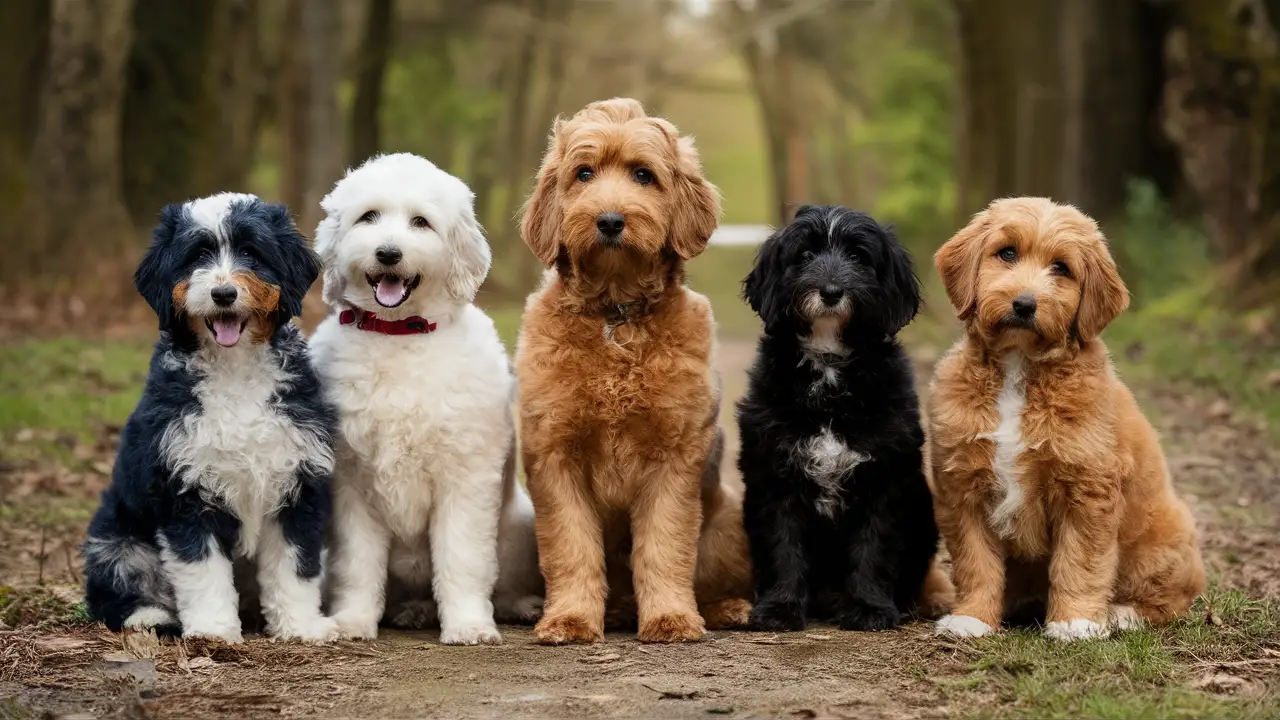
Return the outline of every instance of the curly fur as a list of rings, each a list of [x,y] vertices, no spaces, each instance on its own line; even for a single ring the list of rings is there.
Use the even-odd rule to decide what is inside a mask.
[[[1157,435],[1114,370],[1099,332],[1128,305],[1128,294],[1096,223],[1077,209],[1038,197],[997,200],[939,249],[934,259],[951,301],[965,327],[965,335],[937,365],[931,397],[931,457],[939,525],[952,558],[957,597],[955,613],[939,621],[938,632],[963,636],[983,635],[998,627],[1006,613],[1027,601],[1047,601],[1045,634],[1064,640],[1099,636],[1142,620],[1161,623],[1185,612],[1205,583],[1192,515],[1172,485]]]
[[[937,550],[938,536],[922,461],[923,438],[911,364],[894,335],[916,315],[920,292],[907,254],[890,231],[865,214],[844,208],[805,206],[793,221],[766,240],[744,285],[745,298],[765,322],[747,393],[737,406],[742,440],[739,463],[746,487],[744,514],[756,573],[757,603],[750,618],[754,627],[772,630],[800,630],[811,612],[834,616],[843,629],[872,630],[894,627],[920,601],[928,573],[934,573],[924,605],[929,610],[947,602],[948,583],[931,565]]]
[[[750,573],[737,496],[719,483],[718,382],[713,372],[714,334],[709,302],[683,285],[683,262],[702,252],[719,219],[718,191],[703,178],[693,144],[665,120],[647,116],[638,101],[617,99],[591,104],[568,120],[558,120],[522,220],[523,237],[535,255],[552,268],[526,306],[517,355],[524,464],[536,513],[541,568],[547,584],[547,611],[534,632],[543,643],[590,642],[602,640],[607,595],[624,602],[634,590],[641,641],[688,641],[702,637],[705,625],[724,627],[745,623]],[[625,228],[611,236],[600,229],[605,215],[625,222]]]
[[[316,246],[325,263],[325,296],[335,310],[371,311],[388,321],[419,315],[436,326],[429,334],[389,336],[340,324],[336,312],[320,324],[312,339],[314,362],[339,413],[341,431],[334,503],[332,613],[345,637],[374,637],[385,609],[388,621],[414,625],[438,619],[444,644],[500,643],[493,615],[509,619],[532,619],[540,605],[531,508],[514,476],[513,381],[506,353],[491,320],[472,301],[489,268],[490,252],[473,212],[472,194],[465,184],[418,156],[399,154],[373,158],[338,182],[321,204],[327,213],[317,229]],[[386,607],[388,590],[397,605]]]

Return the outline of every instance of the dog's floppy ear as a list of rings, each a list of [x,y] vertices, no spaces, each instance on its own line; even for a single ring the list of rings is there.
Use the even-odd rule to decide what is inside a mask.
[[[308,245],[307,241],[297,228],[286,205],[271,203],[266,205],[267,213],[282,261],[279,270],[280,294],[276,324],[283,324],[302,313],[303,300],[318,276],[321,266],[318,256]]]
[[[491,267],[491,252],[482,230],[474,214],[474,195],[468,191],[468,198],[455,222],[451,223],[443,238],[450,247],[450,262],[446,280],[446,288],[452,297],[463,302],[472,302]]]
[[[346,285],[345,275],[337,264],[337,248],[341,238],[341,217],[340,204],[335,200],[332,191],[321,202],[321,206],[326,214],[317,227],[314,240],[314,248],[323,266],[323,282],[322,297],[329,306],[337,307],[342,300]]]
[[[919,311],[920,303],[920,284],[914,270],[911,258],[904,246],[897,241],[894,229],[889,226],[882,226],[886,250],[879,281],[885,296],[885,315],[886,333],[892,336],[909,324]]]
[[[138,292],[155,312],[159,320],[159,327],[161,331],[170,330],[175,314],[174,294],[175,288],[172,284],[173,258],[172,247],[179,222],[184,211],[181,203],[172,203],[163,208],[153,231],[150,245],[140,262],[134,274],[134,283]]]
[[[521,233],[526,244],[543,265],[549,267],[555,264],[560,246],[561,221],[557,187],[560,164],[559,140],[563,121],[558,117],[553,125],[548,148],[536,177],[535,188],[523,207]]]
[[[1130,297],[1127,289],[1119,275],[1117,267],[1108,249],[1105,238],[1100,231],[1085,246],[1082,254],[1083,266],[1080,271],[1081,297],[1076,319],[1077,333],[1082,340],[1094,340],[1112,320],[1128,307]]]
[[[718,224],[720,216],[720,199],[718,189],[704,178],[697,152],[691,137],[680,137],[677,141],[677,160],[674,183],[675,202],[668,240],[669,246],[684,260],[692,259],[703,252]]]
[[[743,281],[743,297],[754,311],[760,316],[765,325],[766,329],[779,323],[787,311],[786,302],[782,296],[781,279],[778,275],[781,270],[785,228],[776,231],[760,246],[752,269]]]
[[[939,248],[934,257],[934,261],[949,299],[958,314],[959,319],[967,321],[976,311],[978,270],[981,262],[983,241],[991,225],[989,212],[985,210],[976,215],[969,223]]]

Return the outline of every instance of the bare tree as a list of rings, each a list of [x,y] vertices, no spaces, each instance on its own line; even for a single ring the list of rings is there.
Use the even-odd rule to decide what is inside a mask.
[[[95,255],[126,247],[132,238],[131,225],[122,195],[120,130],[125,68],[131,41],[130,19],[133,3],[126,0],[52,0],[51,10],[48,77],[42,99],[42,113],[35,142],[31,189],[26,198],[34,228],[23,229],[29,256],[15,265],[46,272],[59,271],[65,276],[73,252],[91,246]]]
[[[7,218],[20,207],[27,182],[28,163],[36,133],[38,114],[47,64],[50,15],[50,3],[46,0],[10,0],[0,4],[0,96],[10,100],[0,104],[0,217]],[[9,225],[1,219],[0,224]]]
[[[297,209],[304,229],[309,232],[316,226],[321,215],[319,203],[342,172],[341,127],[336,91],[340,78],[340,13],[339,0],[307,0],[303,8],[302,23],[308,68],[308,79],[305,189],[302,209]]]
[[[363,32],[357,58],[356,89],[351,116],[348,163],[354,167],[376,152],[380,146],[380,110],[382,99],[382,87],[392,41],[393,0],[369,0]]]

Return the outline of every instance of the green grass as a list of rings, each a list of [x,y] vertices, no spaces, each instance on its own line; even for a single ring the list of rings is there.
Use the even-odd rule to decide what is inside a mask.
[[[1280,643],[1280,604],[1274,600],[1250,600],[1238,591],[1213,587],[1198,601],[1190,614],[1167,627],[1122,633],[1106,640],[1062,644],[1046,639],[1038,630],[1013,630],[968,646],[974,657],[965,676],[941,682],[939,687],[955,701],[970,701],[980,706],[972,714],[978,717],[1059,718],[1185,718],[1208,717],[1260,718],[1280,716],[1279,689],[1254,679],[1249,681],[1259,692],[1220,696],[1196,689],[1195,683],[1203,674],[1222,671],[1215,664],[1225,663],[1226,672],[1248,676],[1249,662],[1264,657],[1263,648]]]
[[[68,627],[88,624],[92,622],[83,603],[71,602],[59,597],[49,590],[41,587],[31,587],[18,589],[8,586],[0,586],[0,621],[9,627],[29,626],[54,627]]]

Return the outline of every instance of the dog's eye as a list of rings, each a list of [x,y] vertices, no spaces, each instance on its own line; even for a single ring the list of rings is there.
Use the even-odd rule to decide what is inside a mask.
[[[426,218],[422,216],[414,216],[410,222],[412,228],[419,229],[430,229],[430,224]]]
[[[804,250],[801,254],[801,260],[807,262],[812,260],[815,256],[813,252],[808,250]]]
[[[587,167],[580,167],[576,173],[576,180],[583,183],[588,182],[594,177],[594,171]]]
[[[1011,246],[1007,246],[1000,249],[997,253],[997,257],[1004,262],[1009,263],[1016,261],[1018,258],[1017,250]]]
[[[637,183],[643,186],[650,185],[654,180],[654,175],[649,169],[642,167],[634,169],[633,176]]]
[[[1053,274],[1069,278],[1073,276],[1070,269],[1064,261],[1055,261],[1051,266],[1051,270]]]
[[[371,223],[376,222],[380,214],[375,210],[369,210],[358,218],[357,223]]]

